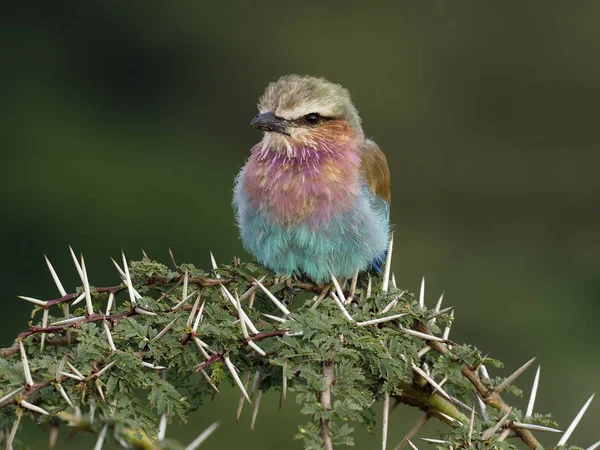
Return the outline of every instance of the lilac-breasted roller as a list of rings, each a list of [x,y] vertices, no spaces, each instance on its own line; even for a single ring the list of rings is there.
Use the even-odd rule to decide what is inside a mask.
[[[244,247],[262,264],[281,275],[305,275],[320,284],[330,279],[331,275],[341,278],[351,278],[357,269],[361,271],[380,264],[386,252],[389,236],[390,178],[386,158],[378,146],[364,135],[360,118],[347,89],[323,79],[309,76],[287,75],[268,85],[258,104],[259,113],[249,125],[264,131],[263,139],[251,149],[251,155],[236,179],[233,202]]]

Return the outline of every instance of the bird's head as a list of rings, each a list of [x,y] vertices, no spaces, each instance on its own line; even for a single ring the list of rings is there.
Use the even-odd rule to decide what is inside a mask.
[[[362,141],[364,137],[359,116],[351,100],[348,90],[339,85],[317,77],[293,75],[286,75],[268,85],[258,104],[259,114],[251,121],[250,126],[266,131],[263,140],[258,147],[262,149],[283,153],[295,157],[299,149],[315,151],[333,151],[340,146],[345,146],[352,141]]]

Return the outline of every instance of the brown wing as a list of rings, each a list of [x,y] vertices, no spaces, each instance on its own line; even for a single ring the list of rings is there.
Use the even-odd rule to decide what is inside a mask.
[[[363,176],[373,193],[384,200],[391,205],[390,174],[386,158],[384,154],[373,140],[366,139],[362,146],[361,163],[360,169]]]

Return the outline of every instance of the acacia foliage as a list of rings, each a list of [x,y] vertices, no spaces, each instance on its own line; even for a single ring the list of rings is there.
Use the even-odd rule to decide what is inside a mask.
[[[306,449],[323,449],[326,428],[333,446],[353,445],[352,432],[357,425],[375,429],[375,409],[383,398],[422,409],[433,419],[440,419],[438,448],[516,448],[502,434],[503,430],[513,431],[531,448],[537,442],[530,433],[519,434],[513,423],[525,422],[556,427],[549,414],[524,417],[524,412],[513,408],[504,425],[487,437],[486,432],[505,416],[507,405],[494,391],[505,379],[480,377],[480,366],[503,367],[499,361],[490,358],[472,345],[428,339],[426,335],[439,337],[451,325],[452,316],[421,304],[414,295],[392,285],[384,293],[380,276],[373,277],[371,288],[367,275],[361,275],[354,293],[346,289],[343,296],[354,296],[345,306],[352,322],[331,297],[314,300],[328,291],[305,280],[280,280],[258,264],[234,262],[207,273],[191,264],[174,265],[174,269],[147,258],[130,263],[122,284],[106,288],[89,288],[94,314],[89,314],[84,301],[71,308],[70,316],[82,318],[80,322],[51,326],[65,319],[62,306],[85,293],[85,285],[76,289],[66,302],[65,296],[35,307],[37,314],[28,331],[17,337],[24,349],[34,385],[26,385],[26,371],[18,343],[0,352],[0,427],[3,441],[8,440],[16,420],[24,414],[52,427],[69,426],[99,433],[107,426],[106,438],[148,449],[181,449],[181,444],[163,438],[159,429],[162,416],[169,422],[186,422],[190,412],[204,407],[221,383],[237,383],[225,360],[229,360],[240,374],[258,375],[255,393],[274,390],[285,396],[292,395],[308,422],[299,426],[296,438],[303,440]],[[260,333],[245,335],[239,319],[240,310],[232,298],[241,298],[240,307]],[[460,404],[472,405],[477,394],[488,406],[485,413],[477,413],[471,423],[470,412]],[[257,279],[292,312],[287,316],[256,284]],[[402,314],[394,320],[361,327],[356,323]],[[333,363],[335,382],[328,384],[323,371],[325,363]],[[421,373],[439,382],[445,381],[442,393]],[[330,389],[331,407],[324,404],[321,393]],[[13,446],[28,444],[26,438],[17,433]],[[250,340],[266,353],[264,357],[248,345]],[[511,384],[506,390],[519,397],[522,392]],[[105,313],[110,296],[115,296],[111,312]],[[47,322],[42,323],[39,312],[48,310]],[[26,405],[35,405],[46,413],[33,410]],[[280,322],[265,315],[281,317]]]

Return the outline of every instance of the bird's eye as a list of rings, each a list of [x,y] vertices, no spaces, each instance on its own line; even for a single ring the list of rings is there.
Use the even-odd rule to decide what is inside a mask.
[[[321,119],[321,117],[319,114],[315,113],[310,113],[306,115],[305,114],[304,118],[307,124],[314,125],[319,123]]]

